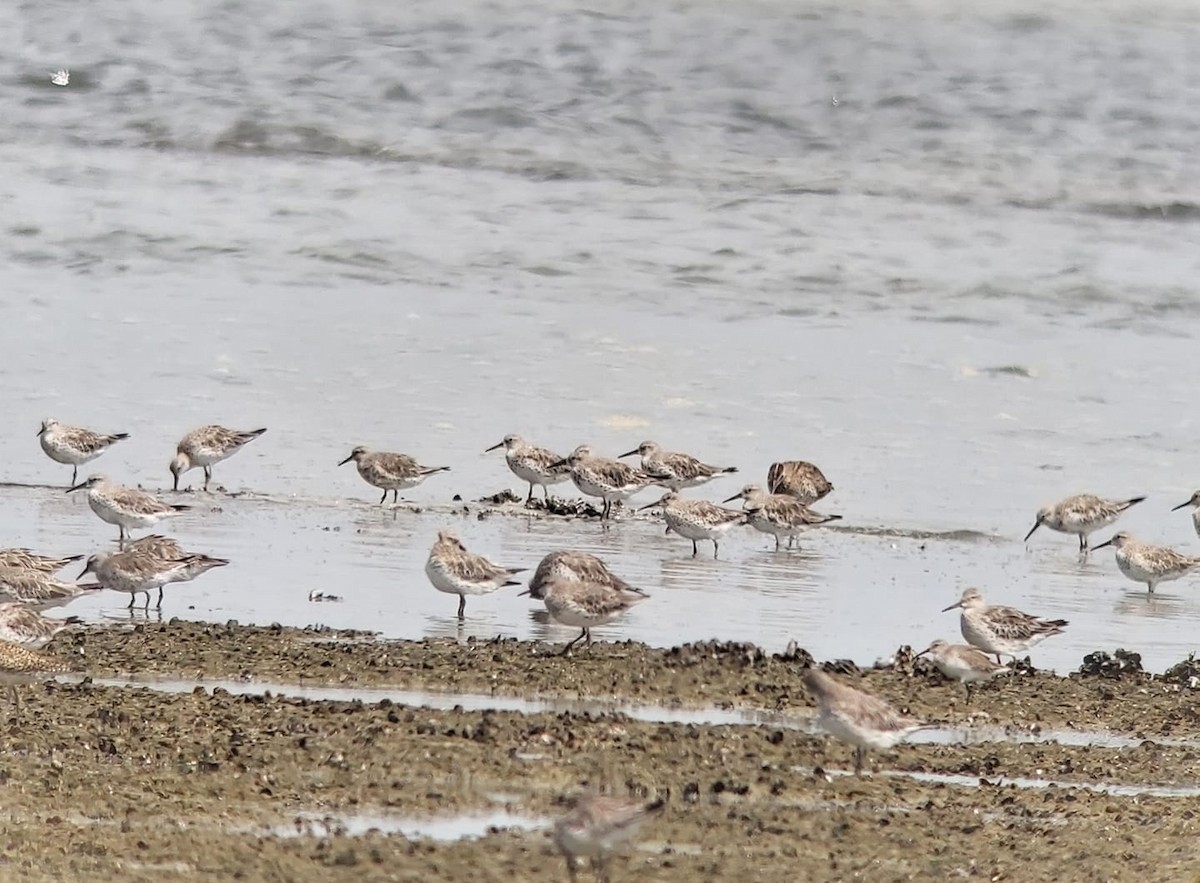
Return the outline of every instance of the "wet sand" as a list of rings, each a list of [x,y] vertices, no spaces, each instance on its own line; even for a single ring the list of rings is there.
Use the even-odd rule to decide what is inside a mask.
[[[1200,738],[1191,690],[1139,672],[1118,678],[1024,674],[980,688],[967,706],[959,688],[918,667],[861,674],[861,685],[960,734],[953,744],[936,736],[870,758],[871,775],[849,776],[850,749],[807,730],[812,709],[799,681],[804,652],[771,657],[748,645],[692,645],[663,651],[633,643],[601,645],[571,658],[553,656],[559,646],[527,642],[374,641],[360,634],[175,622],[64,633],[49,649],[86,669],[85,681],[24,687],[21,708],[5,707],[1,732],[6,812],[0,824],[5,872],[27,879],[172,879],[206,874],[256,880],[565,880],[565,867],[546,834],[567,793],[595,787],[667,799],[667,812],[644,828],[640,847],[613,863],[615,880],[808,879],[1181,880],[1193,872],[1200,800],[1193,774]],[[723,725],[645,720],[598,709],[552,710],[552,703],[584,697],[626,700],[682,716],[689,708],[761,709],[773,722]],[[549,704],[528,713],[479,709],[446,695],[443,710],[400,704],[368,690],[494,693],[496,698],[539,696]],[[269,684],[363,690],[366,700],[332,701],[186,687],[190,679],[226,680],[242,689]],[[108,684],[129,677],[161,677],[177,692]],[[488,831],[509,817],[513,830]],[[1045,741],[1020,743],[1040,730]]]

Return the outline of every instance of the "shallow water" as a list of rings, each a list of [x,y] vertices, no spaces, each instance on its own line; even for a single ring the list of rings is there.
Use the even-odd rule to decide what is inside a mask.
[[[520,697],[507,695],[405,690],[391,687],[339,687],[260,681],[175,679],[167,677],[132,677],[94,678],[98,686],[141,687],[168,693],[189,693],[200,687],[212,690],[221,689],[236,695],[276,695],[320,701],[376,703],[386,699],[397,704],[445,711],[460,708],[466,711],[491,710],[524,713],[619,714],[641,722],[722,726],[766,726],[812,733],[820,732],[815,716],[750,708],[697,707],[553,697]],[[1022,744],[1056,744],[1075,747],[1134,748],[1143,745],[1146,739],[1102,730],[1039,728],[1029,730],[982,725],[962,727],[932,725],[913,733],[904,740],[915,744],[971,744],[995,742]],[[1197,740],[1157,737],[1152,741],[1158,745],[1200,747]]]
[[[1167,511],[1194,490],[1191,362],[1200,316],[1196,293],[1200,174],[1196,150],[1200,11],[1186,3],[989,3],[968,10],[938,1],[795,6],[770,0],[728,8],[701,0],[608,6],[603,14],[561,1],[408,3],[401,23],[391,4],[290,3],[266,15],[242,0],[210,8],[176,2],[88,5],[25,1],[0,9],[0,31],[20,35],[0,66],[11,99],[1,140],[0,341],[7,421],[0,448],[7,481],[65,484],[70,472],[43,457],[32,435],[45,415],[133,435],[95,464],[119,480],[163,487],[175,439],[204,421],[271,431],[215,471],[218,482],[296,504],[224,500],[168,525],[187,546],[232,558],[235,565],[170,591],[165,615],[373,628],[392,636],[571,637],[511,593],[470,601],[464,625],[419,569],[437,528],[455,523],[469,547],[528,568],[553,547],[594,550],[656,597],[603,634],[666,644],[715,636],[869,662],[901,645],[957,636],[954,615],[937,613],[966,587],[1072,625],[1033,651],[1034,663],[1067,672],[1094,648],[1131,647],[1158,670],[1192,651],[1200,607],[1194,580],[1166,585],[1152,601],[1119,574],[1105,551],[1079,564],[1072,539],[1042,531],[1021,545],[1038,505],[1073,492],[1151,496],[1121,526],[1185,549],[1200,549],[1186,514]],[[357,443],[408,451],[427,464],[454,467],[409,495],[439,505],[513,486],[499,453],[480,453],[512,430],[565,451],[584,440],[613,455],[648,437],[743,470],[700,493],[720,500],[782,457],[817,461],[838,488],[820,507],[869,532],[815,533],[800,554],[771,554],[769,539],[749,532],[730,538],[716,564],[648,524],[597,525],[382,511],[350,466],[334,466]],[[6,486],[0,533],[8,544],[89,553],[110,537],[80,499]],[[92,620],[125,617],[120,597],[105,594],[68,608]],[[313,588],[344,596],[342,604],[309,604]],[[48,83],[59,66],[72,69],[69,87]]]

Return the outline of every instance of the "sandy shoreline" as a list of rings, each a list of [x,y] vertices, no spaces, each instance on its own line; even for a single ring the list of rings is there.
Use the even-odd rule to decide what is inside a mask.
[[[958,688],[924,673],[868,671],[859,684],[921,715],[969,734],[960,744],[918,743],[870,759],[874,774],[854,779],[846,747],[803,729],[812,707],[799,684],[800,660],[765,656],[748,647],[711,644],[659,650],[635,644],[597,645],[590,654],[561,660],[550,645],[517,642],[373,641],[352,634],[175,622],[64,633],[49,649],[84,666],[91,680],[24,687],[22,707],[4,709],[3,867],[25,879],[172,879],[211,874],[257,880],[565,879],[544,827],[563,810],[563,795],[594,787],[667,799],[668,812],[643,831],[643,846],[615,864],[614,879],[699,880],[751,875],[760,880],[935,879],[956,876],[1019,880],[1068,879],[1181,879],[1193,864],[1200,802],[1193,773],[1200,740],[1192,690],[1138,673],[1118,678],[1024,675],[986,686],[967,707]],[[105,677],[151,676],[445,691],[517,696],[618,698],[666,707],[706,706],[772,709],[787,716],[787,726],[643,722],[615,712],[434,710],[382,701],[327,701],[199,689],[175,693],[98,684]],[[519,829],[463,840],[409,839],[401,833],[431,819],[468,816],[449,827],[480,834],[508,815]],[[1120,743],[1067,744],[1092,732],[1124,736]],[[1002,733],[1027,737],[1036,731],[1065,739],[1017,745]],[[1026,778],[1059,783],[1038,788],[995,783]],[[387,830],[352,836],[373,823]]]

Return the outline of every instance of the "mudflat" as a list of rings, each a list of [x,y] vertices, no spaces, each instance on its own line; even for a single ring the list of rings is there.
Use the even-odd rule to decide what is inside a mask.
[[[800,685],[804,651],[770,656],[747,644],[697,644],[662,650],[633,643],[600,644],[568,658],[556,655],[560,646],[529,642],[379,641],[358,633],[174,622],[65,632],[47,650],[78,665],[83,679],[20,687],[21,704],[3,709],[0,875],[23,879],[474,880],[560,880],[567,872],[547,833],[570,795],[595,790],[667,801],[667,811],[642,829],[639,845],[612,863],[613,880],[1154,880],[1195,880],[1200,720],[1189,678],[1164,679],[1119,666],[1094,666],[1105,674],[1056,677],[1024,670],[965,694],[902,652],[894,669],[859,672],[845,665],[841,677],[936,725],[891,753],[870,755],[867,774],[850,776],[850,748],[812,730],[812,702]],[[439,709],[399,702],[423,691]]]

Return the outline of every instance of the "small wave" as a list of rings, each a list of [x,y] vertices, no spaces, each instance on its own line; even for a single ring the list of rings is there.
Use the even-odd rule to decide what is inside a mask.
[[[1107,217],[1131,220],[1142,220],[1184,222],[1192,222],[1200,220],[1200,205],[1189,202],[1174,201],[1155,204],[1095,203],[1083,205],[1083,211]]]

